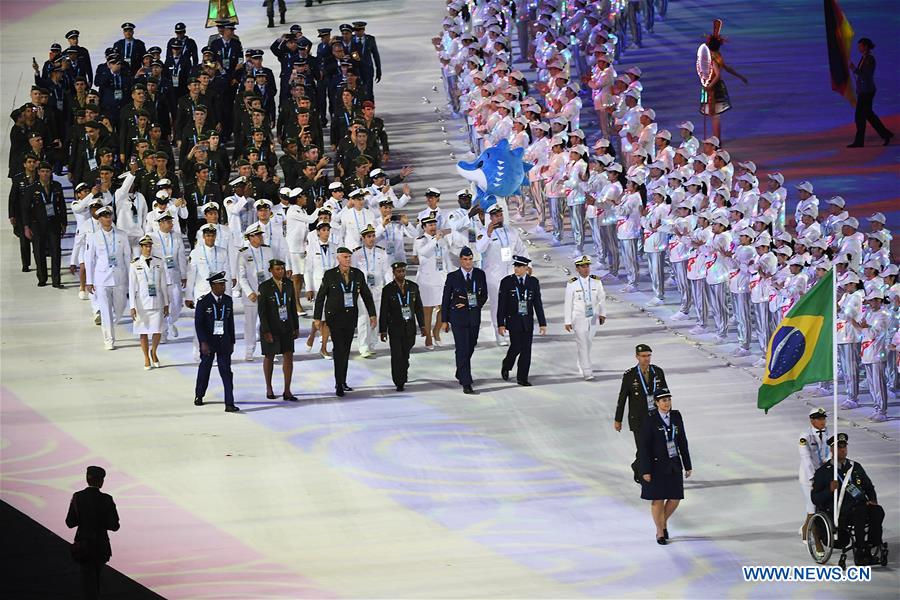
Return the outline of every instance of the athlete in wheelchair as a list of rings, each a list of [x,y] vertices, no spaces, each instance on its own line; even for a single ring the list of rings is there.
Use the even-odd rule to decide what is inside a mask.
[[[848,435],[840,432],[837,436],[837,451],[834,447],[835,437],[830,437],[827,442],[838,461],[838,480],[833,479],[834,468],[831,458],[815,471],[810,498],[818,510],[810,521],[809,529],[812,533],[807,541],[810,554],[817,563],[826,564],[835,548],[841,551],[839,566],[845,568],[847,551],[853,549],[854,561],[857,566],[887,564],[888,549],[887,544],[882,542],[882,524],[885,514],[883,508],[877,504],[877,495],[873,484],[861,465],[847,458]],[[838,490],[838,506],[839,518],[835,529],[833,515],[833,493]]]

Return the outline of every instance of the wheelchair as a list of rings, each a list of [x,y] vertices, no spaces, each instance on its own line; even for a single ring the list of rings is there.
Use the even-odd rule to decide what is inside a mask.
[[[818,511],[811,517],[807,530],[807,545],[810,556],[818,564],[827,564],[835,550],[840,550],[838,564],[842,569],[846,569],[847,556],[849,552],[854,552],[854,563],[858,563],[855,551],[855,543],[856,533],[852,524],[848,524],[838,529],[834,524],[831,513],[823,511]],[[868,565],[873,566],[879,564],[886,567],[888,560],[888,544],[884,542],[879,546],[870,545],[868,549],[870,560]]]

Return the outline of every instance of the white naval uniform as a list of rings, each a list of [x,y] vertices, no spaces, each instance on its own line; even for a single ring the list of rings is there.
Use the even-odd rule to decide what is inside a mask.
[[[474,255],[474,246],[477,235],[483,231],[483,226],[477,216],[469,217],[469,211],[461,207],[459,207],[447,213],[447,222],[451,230],[450,237],[450,254],[451,268],[459,268],[459,254],[463,247],[468,246],[472,249]],[[477,263],[479,257],[474,257]]]
[[[377,220],[374,212],[367,208],[358,209],[348,207],[343,209],[340,213],[333,217],[332,222],[336,221],[343,229],[344,235],[343,245],[349,249],[355,248],[360,246],[362,242],[360,232],[369,225],[375,227]]]
[[[297,205],[290,205],[285,214],[285,236],[287,248],[290,258],[290,265],[293,275],[303,275],[305,271],[306,251],[306,245],[310,224],[315,223],[318,218],[319,208],[308,214],[304,207]]]
[[[249,360],[253,356],[257,341],[258,305],[258,298],[250,301],[250,294],[258,294],[259,284],[270,278],[269,263],[275,256],[271,248],[261,244],[257,249],[249,244],[238,252],[237,260],[238,276],[238,283],[242,291],[241,297],[244,310],[244,334],[245,358]]]
[[[210,285],[207,280],[210,275],[220,272],[224,272],[226,276],[226,293],[231,295],[233,274],[229,250],[216,245],[209,247],[204,244],[198,244],[190,253],[186,280],[185,301],[194,301],[211,291]]]
[[[188,215],[186,206],[178,207],[174,206],[174,202],[169,202],[165,210],[160,210],[158,205],[154,201],[154,208],[147,213],[144,223],[144,232],[149,233],[159,231],[158,220],[162,215],[167,214],[173,216],[173,230],[177,235],[181,235],[180,219],[186,219]]]
[[[529,258],[525,245],[516,230],[505,225],[494,230],[489,238],[486,229],[476,238],[476,248],[482,258],[482,268],[485,272],[487,289],[490,305],[491,322],[495,340],[500,341],[506,337],[500,335],[497,329],[498,320],[497,313],[500,281],[505,277],[513,273],[512,256],[517,255]]]
[[[126,233],[113,227],[108,232],[101,227],[87,238],[85,253],[86,285],[94,286],[94,294],[101,317],[101,327],[105,344],[115,344],[115,323],[121,318],[126,306],[128,286],[128,268],[131,258],[131,252]]]
[[[147,203],[141,192],[129,193],[133,183],[135,176],[129,172],[125,177],[121,185],[115,193],[116,218],[116,227],[124,231],[128,237],[133,256],[140,254],[138,241],[144,234],[144,226],[148,212]]]
[[[450,257],[451,253],[449,236],[443,236],[438,240],[436,236],[430,236],[425,234],[414,240],[413,253],[419,258],[419,266],[416,277],[416,282],[420,289],[420,296],[423,306],[430,307],[440,306],[442,302],[442,297],[445,280],[451,264]]]
[[[149,234],[153,241],[152,254],[161,260],[164,266],[167,286],[167,293],[169,301],[169,312],[168,321],[169,325],[175,325],[183,309],[183,282],[187,277],[187,259],[182,236],[172,231],[166,234],[157,231]]]
[[[164,314],[164,309],[169,306],[168,287],[166,280],[165,265],[160,259],[151,255],[148,260],[142,256],[137,257],[130,263],[128,288],[129,292],[128,309],[137,311],[133,326],[133,334],[138,335],[149,335],[162,334],[166,329],[166,322]]]
[[[415,239],[416,235],[416,230],[412,223],[408,223],[404,226],[399,221],[392,221],[384,226],[383,219],[375,226],[376,238],[376,244],[384,248],[391,263],[400,261],[406,262],[405,238]]]
[[[256,221],[247,227],[252,228],[258,225],[263,231],[263,243],[271,248],[276,258],[284,261],[287,266],[287,271],[291,270],[290,258],[283,230],[281,226],[276,224],[270,219],[268,223],[263,223],[260,221]]]
[[[582,376],[586,378],[593,377],[591,357],[592,342],[599,321],[598,317],[606,317],[605,298],[605,291],[599,276],[591,275],[586,278],[576,276],[569,279],[565,292],[564,318],[565,324],[572,326],[577,348],[577,363]]]
[[[337,266],[336,253],[338,245],[331,243],[321,243],[317,237],[308,239],[307,250],[306,270],[304,280],[307,291],[317,292],[325,272],[326,271]]]
[[[810,425],[807,430],[801,433],[799,444],[800,463],[799,470],[799,482],[804,499],[807,514],[813,514],[817,511],[811,499],[812,481],[815,471],[832,457],[827,442],[830,435],[827,427],[820,432]]]
[[[380,310],[382,290],[385,284],[393,279],[391,260],[384,249],[376,245],[371,250],[363,246],[354,249],[351,259],[351,265],[363,272],[375,304],[376,311]],[[359,311],[357,327],[358,349],[359,353],[364,355],[374,350],[377,340],[378,326],[372,327],[367,311]]]

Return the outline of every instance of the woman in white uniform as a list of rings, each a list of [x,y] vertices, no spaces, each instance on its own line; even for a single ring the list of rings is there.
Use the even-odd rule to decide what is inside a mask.
[[[163,331],[165,327],[169,309],[168,289],[165,272],[165,264],[159,258],[152,256],[153,240],[148,234],[139,239],[140,255],[129,264],[129,306],[133,322],[133,333],[139,335],[141,348],[144,356],[144,370],[160,366],[157,354],[157,348]]]
[[[421,222],[424,229],[424,234],[414,241],[414,254],[418,257],[419,265],[416,281],[420,290],[420,295],[424,309],[426,339],[425,348],[434,350],[434,344],[441,346],[440,331],[443,324],[440,310],[445,279],[450,266],[450,255],[449,238],[445,237],[442,231],[437,229],[437,220],[433,217],[425,217]],[[433,323],[431,317],[436,314]]]

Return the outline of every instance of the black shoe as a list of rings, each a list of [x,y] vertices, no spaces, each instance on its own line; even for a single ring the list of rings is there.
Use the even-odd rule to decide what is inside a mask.
[[[508,381],[509,379],[509,369],[504,368],[506,367],[501,367],[501,376],[504,381]]]
[[[859,148],[864,147],[864,144],[855,142],[845,146],[848,148]]]
[[[667,541],[669,538],[669,534],[667,528],[664,528],[664,537]]]
[[[232,405],[226,405],[225,410],[225,412],[240,412],[240,408],[235,405],[231,404]]]
[[[883,146],[888,146],[895,134],[891,133],[887,136],[888,137],[883,138]]]
[[[59,289],[65,289],[65,287],[63,284],[59,283],[54,283],[53,282],[52,287]]]
[[[656,540],[659,545],[667,545],[667,541],[665,537],[657,537]]]
[[[312,0],[307,0],[305,7],[313,7]]]
[[[285,23],[285,13],[281,13],[280,16],[280,24],[284,25]]]
[[[31,272],[30,271],[30,267],[28,266],[23,266],[22,268],[22,272],[25,273]]]
[[[396,386],[396,391],[401,392],[403,392],[405,387],[404,384],[401,384]]]
[[[276,399],[276,395],[273,393],[267,393],[266,396],[266,398],[270,400],[274,400]]]
[[[346,384],[345,382],[342,386],[344,391],[350,391],[350,392],[354,391],[354,389]]]
[[[197,406],[202,406],[203,404],[203,399],[200,397],[195,397],[194,401],[194,405]]]
[[[275,26],[274,19],[272,18],[270,18],[267,25],[267,28],[274,28]]]
[[[344,388],[339,385],[335,387],[335,392],[338,397],[342,397],[345,395]]]
[[[533,385],[528,381],[527,380],[519,381],[517,379],[517,384],[521,386],[529,387]]]
[[[467,394],[471,395],[476,393],[471,385],[465,385],[464,387],[463,385],[463,390],[464,394]]]
[[[49,284],[45,281],[41,282],[38,282],[37,285],[39,287],[44,287],[48,285]]]
[[[286,394],[288,395],[283,395],[283,400],[285,401],[298,402],[300,398],[298,398],[292,394]]]

